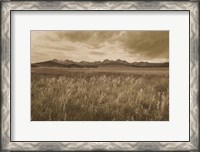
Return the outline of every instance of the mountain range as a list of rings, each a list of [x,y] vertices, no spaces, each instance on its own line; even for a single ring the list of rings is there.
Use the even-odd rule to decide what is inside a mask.
[[[118,60],[112,60],[106,59],[103,61],[96,61],[92,62],[84,61],[77,62],[70,60],[60,60],[55,59],[51,60],[42,62],[34,63],[31,64],[31,67],[58,67],[75,68],[90,68],[107,67],[119,67],[123,66],[130,67],[169,67],[169,62],[159,63],[140,62],[134,62],[130,63],[124,60],[116,59]]]

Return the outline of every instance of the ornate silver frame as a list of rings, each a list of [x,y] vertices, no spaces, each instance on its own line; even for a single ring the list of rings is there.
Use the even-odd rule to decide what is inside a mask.
[[[179,150],[190,151],[199,150],[199,102],[199,54],[199,10],[200,2],[196,1],[178,1],[174,2],[160,1],[153,2],[135,1],[108,1],[104,2],[74,1],[62,2],[32,1],[27,1],[22,2],[18,1],[11,1],[3,0],[1,3],[1,51],[1,120],[1,150],[9,151],[14,150],[83,150],[87,151],[94,150],[130,150],[134,151],[139,150],[151,150],[155,151],[158,150],[181,151]],[[11,78],[10,69],[10,57],[11,49],[10,51],[11,39],[10,34],[11,16],[11,12],[16,10],[85,10],[185,10],[190,11],[190,141],[188,142],[118,142],[12,142],[10,136],[11,138],[10,125],[10,98],[11,92],[10,82]]]

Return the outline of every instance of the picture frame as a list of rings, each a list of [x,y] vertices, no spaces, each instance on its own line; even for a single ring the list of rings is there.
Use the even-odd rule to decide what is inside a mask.
[[[105,150],[110,151],[116,150],[117,151],[142,151],[146,150],[157,151],[199,151],[199,48],[199,11],[200,5],[199,1],[156,1],[152,2],[144,1],[104,1],[100,2],[90,1],[55,1],[51,2],[45,1],[1,1],[1,49],[2,47],[1,56],[1,150],[9,151],[32,150],[39,151],[46,150],[65,151],[63,150],[90,151],[92,150],[97,151],[101,151]],[[46,141],[45,140],[39,141],[12,141],[11,137],[13,132],[11,129],[11,120],[14,116],[12,110],[11,102],[13,99],[13,84],[15,83],[12,77],[13,70],[11,66],[13,57],[13,46],[14,40],[12,36],[11,26],[15,26],[16,20],[12,20],[12,13],[22,11],[26,12],[33,11],[37,12],[44,11],[53,12],[57,10],[60,11],[82,11],[91,10],[100,11],[104,10],[115,11],[153,11],[155,12],[160,10],[165,11],[177,12],[184,11],[189,12],[189,53],[189,99],[187,99],[189,103],[189,140],[183,141],[176,140],[174,141],[157,141],[145,140],[147,141],[111,140],[102,141],[96,140],[86,141],[82,140],[60,141],[56,140]],[[25,133],[27,128],[23,128]]]

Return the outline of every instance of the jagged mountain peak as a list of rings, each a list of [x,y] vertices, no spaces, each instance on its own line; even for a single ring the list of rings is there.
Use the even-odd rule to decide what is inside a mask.
[[[56,59],[52,59],[51,61],[58,62],[60,60]]]
[[[77,67],[81,68],[88,67],[95,68],[103,66],[106,67],[106,66],[115,67],[119,66],[136,67],[169,67],[169,62],[159,63],[140,62],[134,62],[130,63],[124,60],[118,59],[114,61],[115,60],[104,59],[106,60],[100,61],[96,61],[92,62],[84,61],[76,62],[72,60],[67,60],[69,59],[63,60],[54,59],[52,60],[46,61],[32,64],[32,67],[43,67],[41,66],[48,67],[54,66],[59,67]]]

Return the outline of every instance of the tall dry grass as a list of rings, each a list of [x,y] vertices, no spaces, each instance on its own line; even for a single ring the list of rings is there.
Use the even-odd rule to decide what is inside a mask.
[[[112,120],[121,121],[121,120],[126,121],[128,120],[133,121],[148,121],[169,120],[169,79],[168,72],[158,72],[152,73],[145,72],[127,73],[97,72],[69,72],[57,75],[51,74],[40,74],[32,73],[31,86],[31,119],[34,121],[44,121],[48,120],[59,121],[72,121],[76,120],[85,121],[108,121]]]

